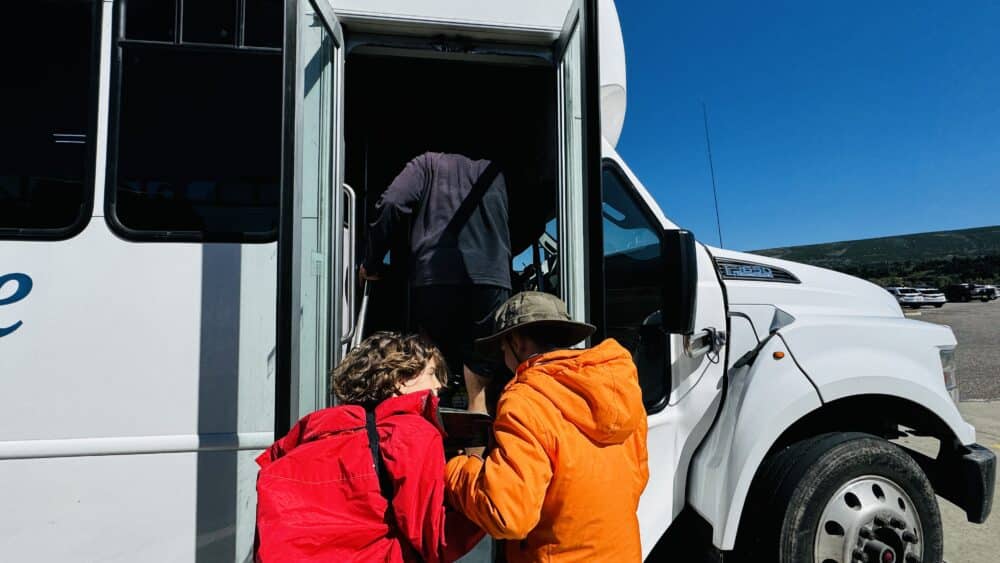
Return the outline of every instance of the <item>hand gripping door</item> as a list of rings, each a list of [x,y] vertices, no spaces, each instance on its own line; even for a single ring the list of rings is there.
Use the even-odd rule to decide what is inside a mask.
[[[329,0],[288,0],[285,4],[285,56],[281,220],[279,233],[277,337],[275,391],[275,431],[278,438],[302,415],[328,404],[327,375],[340,354],[340,342],[344,321],[341,315],[331,313],[338,309],[344,282],[336,265],[343,261],[345,232],[343,228],[344,204],[341,194],[343,183],[343,35]]]

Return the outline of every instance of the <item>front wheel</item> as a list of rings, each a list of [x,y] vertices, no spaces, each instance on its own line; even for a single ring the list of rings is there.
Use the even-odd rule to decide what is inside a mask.
[[[737,548],[743,561],[776,561],[782,563],[850,563],[854,562],[893,563],[941,562],[943,549],[942,526],[934,492],[925,475],[913,459],[898,447],[876,436],[858,433],[832,433],[810,438],[787,447],[764,462],[744,513],[745,518]]]

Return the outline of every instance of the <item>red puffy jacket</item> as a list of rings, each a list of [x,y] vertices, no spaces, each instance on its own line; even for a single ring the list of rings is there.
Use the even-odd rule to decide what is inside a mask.
[[[448,513],[447,540],[445,527],[443,431],[437,417],[437,397],[428,391],[390,398],[376,407],[375,415],[384,467],[393,480],[392,511],[387,511],[388,501],[381,493],[366,430],[366,413],[362,406],[346,405],[324,409],[303,417],[289,432],[256,459],[259,465],[257,514],[258,544],[257,559],[261,562],[366,562],[451,561],[466,553],[484,534],[457,512]]]

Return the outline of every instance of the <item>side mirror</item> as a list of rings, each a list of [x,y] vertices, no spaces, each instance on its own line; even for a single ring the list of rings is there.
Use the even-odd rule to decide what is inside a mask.
[[[696,239],[689,230],[667,230],[661,234],[661,254],[664,270],[662,328],[666,333],[688,335],[694,334],[698,281]]]

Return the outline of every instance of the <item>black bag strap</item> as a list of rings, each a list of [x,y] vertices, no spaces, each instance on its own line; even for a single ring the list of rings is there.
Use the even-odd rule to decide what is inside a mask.
[[[381,494],[388,502],[387,516],[394,521],[393,507],[392,502],[394,495],[393,481],[385,467],[384,461],[381,455],[375,416],[374,407],[366,407],[366,430],[368,435],[369,443],[375,469],[378,475]],[[415,561],[423,561],[423,559],[413,546],[401,536],[399,537],[404,546],[408,546]]]
[[[472,216],[478,206],[501,173],[500,166],[496,161],[491,161],[483,171],[471,188],[469,193],[460,205],[444,230],[444,234],[450,237],[457,244],[458,235]]]
[[[380,451],[379,439],[376,426],[375,411],[371,408],[366,408],[366,428],[374,467],[378,476],[381,493],[388,502],[391,511],[394,489],[392,480],[385,467]]]

